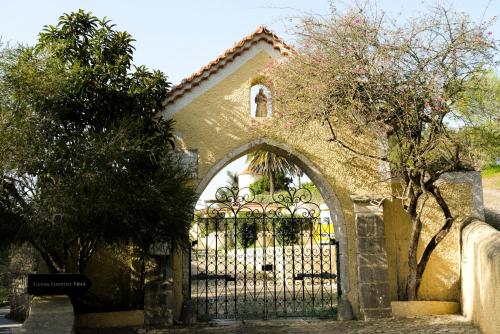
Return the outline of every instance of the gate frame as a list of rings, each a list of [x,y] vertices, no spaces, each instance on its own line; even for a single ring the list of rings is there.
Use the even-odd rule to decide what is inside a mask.
[[[347,229],[343,211],[340,202],[328,181],[323,176],[320,170],[305,156],[289,146],[267,138],[259,138],[229,152],[220,160],[213,165],[197,185],[196,192],[199,196],[215,176],[227,165],[233,161],[253,151],[260,150],[265,150],[281,156],[292,162],[305,172],[318,189],[330,212],[330,219],[333,223],[334,229],[339,251],[338,256],[339,265],[337,268],[337,272],[340,279],[340,285],[338,317],[339,320],[348,320],[352,319],[352,309],[351,302],[348,298],[350,289],[350,284]],[[190,301],[190,265],[189,252],[184,252],[186,253],[183,260],[183,295],[185,301]]]
[[[216,234],[224,232],[225,241],[222,242],[227,243],[227,220],[232,221],[234,218],[235,224],[238,219],[242,220],[255,219],[270,219],[274,221],[274,219],[282,219],[294,221],[295,220],[299,221],[302,219],[313,219],[316,223],[321,224],[322,219],[320,216],[321,209],[319,204],[315,202],[311,202],[312,198],[312,194],[311,191],[303,187],[296,187],[292,184],[289,192],[283,195],[278,196],[281,199],[276,199],[273,195],[272,202],[266,203],[255,201],[256,197],[252,189],[248,188],[234,188],[223,186],[216,191],[216,194],[222,191],[220,200],[219,198],[213,203],[208,206],[204,211],[206,215],[202,220],[214,219],[224,221],[225,230],[223,231],[217,229],[217,222],[216,225]],[[338,274],[339,260],[339,243],[337,239],[330,237],[329,244],[329,250],[328,254],[330,258],[329,264],[330,268],[329,274],[332,274],[332,250],[335,250],[335,258],[334,262],[335,268],[334,277],[329,277],[334,279],[336,287],[335,300],[337,304],[340,299],[342,292],[340,287],[341,283],[341,278]],[[311,248],[310,258],[307,262],[311,264],[310,274],[314,274],[313,265],[314,263],[319,264],[321,263],[319,272],[321,276],[324,272],[323,264],[322,260],[318,263],[313,260],[313,230],[314,223],[310,227],[309,244]],[[208,271],[208,258],[207,248],[208,244],[205,244],[205,271],[202,270],[201,275],[198,270],[196,281],[203,280],[205,281],[205,293],[209,292],[207,286],[209,278]],[[189,253],[190,269],[192,269],[193,251],[194,251],[193,246],[199,243],[200,239],[206,238],[199,236],[199,231],[197,233],[196,243],[191,242]],[[217,241],[216,239],[215,254],[215,276],[219,279],[227,279],[228,275],[227,274],[221,275],[218,274],[217,266],[218,260],[217,245]],[[189,290],[190,299],[192,300],[193,286],[193,277],[191,270],[190,270],[189,274],[190,281]],[[314,304],[315,299],[314,288],[315,284],[313,280],[312,287],[313,287],[312,294],[312,310],[313,318],[315,313]],[[275,240],[279,240],[273,226],[273,244],[274,254],[276,251],[276,245]],[[236,264],[237,258],[234,259],[235,276],[233,280],[235,283],[235,290],[237,285],[237,281],[238,271],[236,271]],[[302,257],[302,270],[304,270],[304,246],[303,242],[300,246]],[[315,242],[318,247],[319,245],[321,257],[325,256],[325,255],[321,246],[321,240]],[[267,286],[264,279],[264,304],[267,305],[266,295],[265,291]],[[225,261],[225,270],[228,268],[226,260],[227,261],[228,252],[226,251],[223,256]],[[199,303],[196,301],[196,314],[198,319],[200,315],[199,311]],[[302,286],[302,293],[303,297],[302,302],[305,303],[305,296],[304,298],[305,287],[303,281]],[[328,288],[325,288],[321,280],[321,296],[323,296],[324,288],[328,293]],[[224,292],[226,305],[225,309],[227,310],[227,285]],[[282,248],[283,264],[284,267],[286,262],[285,257],[284,248]],[[237,237],[236,228],[233,235],[231,233],[231,241],[234,237],[235,243]],[[208,295],[205,298],[205,308],[208,313]],[[263,311],[263,320],[269,319],[267,312]],[[298,278],[292,278],[294,295],[295,297],[295,281]],[[290,213],[292,217],[281,217],[282,213]],[[266,249],[266,237],[264,237],[264,254],[267,254]],[[262,216],[254,216],[260,207]],[[248,215],[243,217],[238,217],[239,212]],[[232,214],[228,218],[224,213],[227,211]],[[307,317],[311,316],[310,314],[304,315],[304,308],[301,315]],[[258,205],[259,208],[251,208],[250,205]],[[276,268],[272,269],[276,280]],[[286,310],[286,299],[285,297],[283,306]],[[274,293],[276,304],[276,282]],[[255,283],[256,278],[254,269],[253,279]],[[219,291],[216,284],[216,300],[217,298],[217,291]],[[248,189],[249,193],[243,192],[244,189]],[[238,314],[236,311],[236,303],[234,317]],[[215,311],[217,317],[217,306],[216,304]],[[246,253],[247,249],[252,249],[247,247],[244,247]],[[324,316],[323,314],[318,314],[320,318]],[[244,268],[245,272],[244,277],[246,277],[246,268]],[[221,314],[227,315],[226,312],[221,312]],[[234,253],[236,256],[236,243]],[[321,298],[321,303],[323,306],[323,298]],[[222,319],[232,319],[231,317],[227,318],[220,318]],[[329,299],[332,304],[334,299]],[[297,314],[290,316],[293,317],[297,317]],[[292,250],[292,256],[296,255]],[[285,310],[285,318],[288,311]],[[208,221],[206,221],[205,226],[207,227]],[[254,257],[255,255],[255,244],[254,246]],[[274,255],[274,262],[276,260],[276,256]],[[256,293],[254,287],[254,298]],[[233,200],[238,204],[234,205]],[[190,306],[194,307],[193,302]],[[278,206],[274,207],[273,208],[273,204]],[[300,199],[300,203],[296,201]],[[300,212],[298,210],[306,210]],[[199,294],[196,298],[200,298]],[[285,247],[283,245],[279,247]],[[263,226],[265,225],[263,221]],[[329,220],[328,223],[330,225]]]

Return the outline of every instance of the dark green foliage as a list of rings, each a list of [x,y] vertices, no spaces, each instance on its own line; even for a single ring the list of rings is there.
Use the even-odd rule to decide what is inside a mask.
[[[283,157],[268,151],[259,151],[250,152],[247,157],[248,168],[256,174],[260,174],[269,178],[269,192],[274,195],[276,180],[275,180],[278,174],[289,175],[303,175],[302,171],[295,164]]]
[[[477,167],[482,168],[486,167],[490,164],[495,163],[496,159],[500,158],[500,77],[495,72],[487,72],[475,76],[468,81],[465,89],[457,103],[455,109],[457,113],[456,117],[464,126],[460,129],[459,134],[461,141],[466,143],[476,163]]]
[[[262,176],[255,182],[250,185],[250,189],[254,192],[255,195],[257,195],[261,194],[265,192],[269,192],[270,186],[269,178],[266,176]]]
[[[270,192],[270,182],[269,177],[264,175],[255,182],[250,185],[250,190],[251,188],[255,195],[261,194],[266,192]],[[289,185],[292,183],[292,178],[288,177],[283,173],[279,172],[280,173],[276,173],[274,182],[275,190],[278,191],[283,190],[287,190]]]
[[[318,190],[315,184],[311,182],[306,182],[302,184],[301,187],[302,188],[306,189],[311,192],[317,192]]]
[[[118,245],[132,242],[146,257],[151,244],[162,242],[181,244],[186,242],[195,197],[193,189],[188,186],[188,173],[180,167],[173,154],[173,122],[155,118],[171,86],[162,72],[132,66],[133,51],[132,38],[128,33],[117,31],[109,21],[99,19],[84,11],[62,15],[57,26],[48,26],[40,34],[38,44],[33,48],[20,47],[1,51],[0,61],[0,239],[10,242],[30,242],[40,253],[51,272],[67,271],[70,263],[76,263],[77,270],[83,272],[98,243]]]
[[[250,246],[254,245],[257,239],[257,235],[259,228],[262,228],[262,219],[255,219],[251,218],[247,219],[243,218],[239,218],[237,221],[237,235],[238,243],[241,247],[246,248],[250,247]]]
[[[302,232],[312,232],[313,225],[314,219],[308,218],[298,218],[292,219],[288,217],[281,219],[275,219],[276,238],[277,242],[284,246],[290,246],[296,244],[300,244],[302,240],[300,234]]]
[[[290,219],[281,219],[276,221],[276,239],[281,245],[286,246],[292,245],[297,243],[299,238],[298,233],[301,229],[296,226],[296,222]]]
[[[265,230],[271,233],[276,233],[276,244],[282,246],[301,245],[301,233],[313,233],[314,224],[315,218],[293,218],[289,215],[284,215],[280,218],[263,218],[255,212],[240,212],[237,218],[232,217],[224,218],[203,218],[195,217],[195,222],[198,227],[199,238],[204,238],[211,234],[215,235],[215,231],[221,236],[227,231],[228,235],[232,236],[236,234],[237,247],[240,248],[262,247],[264,245],[256,245],[258,237],[258,233]],[[227,243],[228,250],[235,247],[233,238],[228,238]],[[224,248],[223,242],[219,241],[219,250]],[[250,214],[251,218],[247,218]]]
[[[238,172],[227,171],[227,176],[228,178],[226,182],[227,183],[227,187],[232,188],[238,188]]]

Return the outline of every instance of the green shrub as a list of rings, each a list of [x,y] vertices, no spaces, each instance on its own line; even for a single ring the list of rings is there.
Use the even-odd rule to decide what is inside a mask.
[[[487,167],[481,173],[483,177],[488,177],[493,176],[500,173],[500,165],[495,165]]]
[[[257,235],[259,228],[262,223],[262,219],[250,219],[238,218],[237,233],[237,239],[240,246],[244,248],[248,248],[254,245],[257,239]]]
[[[283,246],[288,246],[301,243],[301,237],[300,235],[301,231],[307,232],[310,231],[313,225],[313,219],[309,218],[304,218],[290,219],[289,217],[285,217],[282,219],[276,219],[275,222],[276,235],[276,239],[279,244]]]
[[[262,176],[255,182],[250,185],[250,188],[254,193],[256,195],[271,191],[270,190],[270,182],[268,176]],[[287,190],[292,180],[291,178],[282,173],[277,173],[275,177],[275,191],[283,190]]]

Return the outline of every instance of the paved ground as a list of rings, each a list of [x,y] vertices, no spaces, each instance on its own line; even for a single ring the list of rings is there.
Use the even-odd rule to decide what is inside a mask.
[[[5,307],[0,307],[0,334],[9,334],[14,333],[14,329],[19,327],[22,325],[12,320],[5,318],[5,316],[10,310],[8,306],[3,306]]]
[[[103,330],[99,331],[94,330],[78,331],[77,334],[130,334],[134,333],[141,334],[253,334],[263,334],[267,333],[278,334],[348,334],[364,334],[383,333],[392,334],[453,333],[480,334],[479,329],[466,322],[462,316],[454,315],[452,316],[424,317],[408,319],[387,319],[367,322],[359,321],[301,320],[302,319],[261,321],[231,322],[225,322],[210,324],[199,324],[188,327],[176,327],[162,330],[128,329],[108,331]]]

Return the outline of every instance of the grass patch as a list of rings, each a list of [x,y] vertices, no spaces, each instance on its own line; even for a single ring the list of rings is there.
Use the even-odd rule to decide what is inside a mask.
[[[494,176],[498,174],[500,174],[500,165],[496,165],[498,166],[490,166],[485,168],[481,173],[483,177],[490,177]]]

